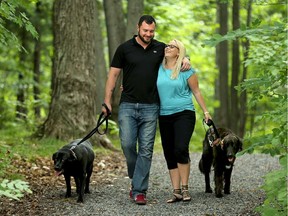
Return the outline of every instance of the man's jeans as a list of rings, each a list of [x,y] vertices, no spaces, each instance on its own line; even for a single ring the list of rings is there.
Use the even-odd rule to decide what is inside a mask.
[[[132,103],[122,102],[119,107],[119,112],[118,117],[120,132],[121,146],[126,159],[128,170],[128,175],[131,180],[132,178],[133,197],[140,193],[146,194],[148,188],[149,174],[152,161],[153,150],[156,131],[158,115],[159,115],[159,104],[146,104]],[[138,141],[138,147],[136,146]]]

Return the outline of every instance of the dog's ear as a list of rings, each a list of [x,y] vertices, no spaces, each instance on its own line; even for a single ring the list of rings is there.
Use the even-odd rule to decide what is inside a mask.
[[[238,139],[238,143],[237,143],[239,151],[242,151],[243,149],[243,142],[241,138],[237,137]]]
[[[52,160],[55,160],[57,155],[57,152],[52,155]]]

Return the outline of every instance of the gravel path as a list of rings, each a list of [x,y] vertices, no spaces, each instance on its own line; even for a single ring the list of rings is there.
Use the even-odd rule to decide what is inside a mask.
[[[251,155],[247,154],[237,158],[232,175],[231,191],[231,195],[226,195],[222,198],[216,198],[214,194],[208,194],[204,193],[204,177],[198,169],[198,162],[201,156],[199,153],[191,154],[191,165],[190,190],[192,198],[191,202],[185,203],[179,202],[167,205],[166,201],[171,195],[171,190],[170,181],[164,159],[161,153],[154,154],[150,178],[149,190],[147,194],[148,204],[144,206],[138,206],[129,199],[129,179],[124,176],[110,176],[114,179],[111,184],[99,186],[95,185],[91,185],[91,189],[92,193],[84,196],[84,204],[77,204],[75,191],[70,199],[64,199],[64,187],[57,191],[52,191],[47,194],[39,202],[39,207],[42,208],[44,215],[67,215],[80,216],[93,215],[110,216],[114,215],[153,216],[158,216],[162,215],[173,216],[191,215],[196,216],[218,216],[227,215],[231,216],[238,215],[258,215],[251,210],[263,202],[265,195],[259,188],[263,183],[262,176],[272,170],[279,168],[278,160],[267,155],[255,154]],[[214,188],[214,182],[210,185]]]

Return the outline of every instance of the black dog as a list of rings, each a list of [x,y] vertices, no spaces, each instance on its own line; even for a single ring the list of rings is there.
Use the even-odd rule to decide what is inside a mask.
[[[199,162],[199,168],[201,172],[205,175],[205,187],[206,185],[205,193],[212,193],[212,190],[210,186],[210,179],[209,172],[210,174],[212,163],[214,168],[215,193],[217,198],[223,197],[222,190],[223,192],[223,181],[225,182],[224,191],[225,194],[230,194],[231,174],[233,169],[233,165],[236,158],[236,153],[242,150],[243,141],[230,130],[223,128],[218,128],[217,130],[221,139],[217,139],[211,142],[211,134],[213,137],[213,130],[210,128],[206,133],[205,138],[203,141],[203,151],[202,156]]]
[[[78,193],[78,197],[77,202],[83,202],[84,193],[90,193],[89,189],[89,185],[90,179],[93,169],[93,163],[95,155],[93,151],[91,143],[89,141],[85,141],[77,146],[77,143],[81,140],[74,140],[69,144],[64,146],[59,150],[53,154],[52,158],[54,162],[54,167],[57,176],[64,175],[66,183],[66,193],[65,197],[71,197],[71,188],[70,177],[73,176],[76,184],[76,192]],[[85,185],[85,190],[83,189]]]

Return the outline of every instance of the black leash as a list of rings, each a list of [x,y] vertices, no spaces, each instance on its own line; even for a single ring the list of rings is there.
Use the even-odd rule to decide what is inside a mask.
[[[211,119],[208,119],[208,122],[205,122],[205,119],[203,119],[203,125],[204,127],[204,123],[211,128],[207,129],[209,130],[208,139],[210,146],[212,146],[214,141],[218,138],[220,138],[219,132],[218,131],[214,123]],[[215,133],[215,138],[214,136]],[[212,125],[212,129],[211,127]],[[205,130],[205,127],[204,128]]]
[[[102,111],[98,119],[96,127],[81,140],[76,144],[78,145],[90,138],[93,134],[97,132],[98,134],[102,135],[106,134],[106,133],[108,129],[108,119],[111,114],[111,112],[108,107],[104,102],[102,105],[103,106],[104,106],[107,112],[107,114],[105,117],[103,112]],[[102,134],[99,130],[99,127],[104,123],[102,122],[106,122],[106,124],[104,132]],[[103,117],[104,115],[104,119]]]

